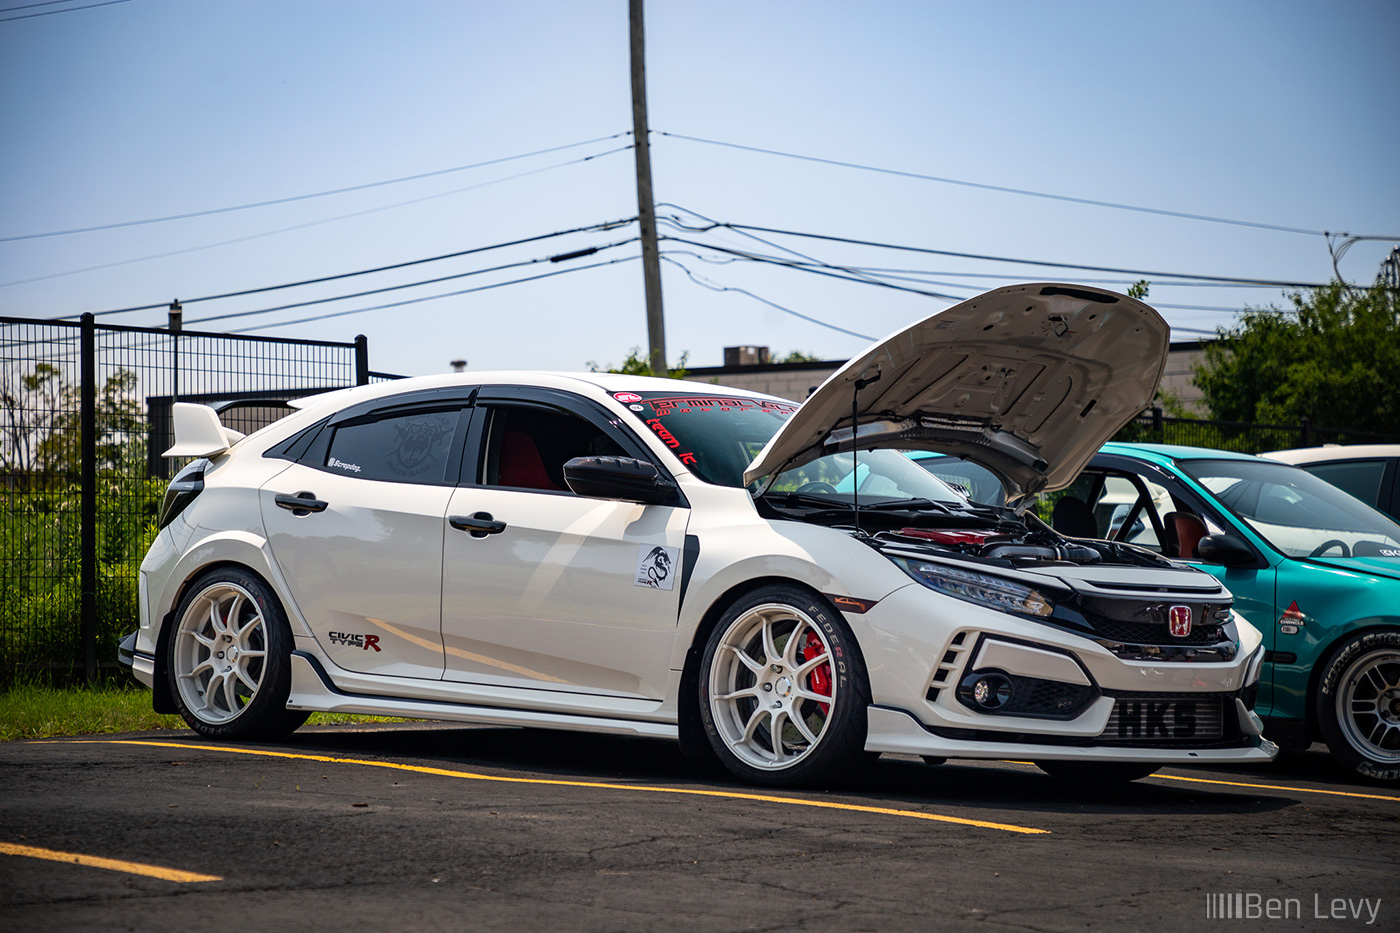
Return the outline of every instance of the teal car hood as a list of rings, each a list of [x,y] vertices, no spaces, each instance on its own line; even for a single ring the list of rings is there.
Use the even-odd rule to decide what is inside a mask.
[[[1383,557],[1319,557],[1307,558],[1309,562],[1356,573],[1400,581],[1400,559]]]

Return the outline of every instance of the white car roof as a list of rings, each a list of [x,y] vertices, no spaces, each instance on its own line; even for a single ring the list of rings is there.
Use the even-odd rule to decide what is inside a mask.
[[[1265,453],[1261,456],[1281,462],[1298,465],[1325,462],[1387,458],[1400,458],[1400,444],[1373,444],[1371,445],[1333,445],[1277,451]]]

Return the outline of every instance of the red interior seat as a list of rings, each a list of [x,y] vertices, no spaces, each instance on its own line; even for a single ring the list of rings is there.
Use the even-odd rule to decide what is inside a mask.
[[[561,487],[554,483],[547,474],[536,444],[531,436],[525,432],[507,430],[504,435],[499,463],[499,483],[504,486],[561,491]]]

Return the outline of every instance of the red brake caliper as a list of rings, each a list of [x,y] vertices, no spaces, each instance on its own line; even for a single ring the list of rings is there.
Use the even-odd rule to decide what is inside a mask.
[[[830,662],[819,665],[810,672],[809,679],[812,692],[829,697],[831,696],[832,674]],[[809,661],[822,655],[825,649],[822,643],[815,633],[809,630],[801,652],[804,661]],[[829,703],[818,703],[823,715],[829,715]]]

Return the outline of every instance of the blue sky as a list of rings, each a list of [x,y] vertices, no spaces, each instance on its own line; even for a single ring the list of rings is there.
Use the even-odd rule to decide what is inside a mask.
[[[564,236],[385,273],[213,302],[190,299],[377,267],[632,217],[637,206],[629,137],[630,117],[626,0],[512,0],[508,3],[134,0],[0,24],[0,314],[38,319],[185,299],[190,329],[259,328],[256,333],[338,340],[368,335],[374,369],[412,375],[446,370],[455,357],[474,368],[578,369],[617,361],[647,338],[636,243],[556,265],[547,256],[633,238],[636,226]],[[686,136],[986,185],[1314,231],[1400,236],[1398,3],[1392,2],[756,2],[649,0],[647,14],[650,121],[655,184],[664,214],[968,253],[1122,269],[1320,283],[1334,274],[1323,236],[1123,210],[845,168],[680,139]],[[665,227],[708,248],[663,241],[668,350],[699,366],[720,364],[722,346],[749,343],[843,359],[877,337],[946,306],[948,301],[746,261],[721,263],[714,246],[792,257],[783,246],[833,265],[926,272],[924,290],[967,297],[1006,280],[1128,282],[1144,276],[924,255],[765,234],[767,246],[728,228],[697,235]],[[1281,289],[1182,285],[1145,275],[1179,340],[1230,322],[1233,308],[1283,303]],[[201,325],[196,321],[535,260],[510,270]],[[298,324],[284,322],[450,292],[609,260],[628,260],[517,285]],[[596,139],[600,142],[430,177],[234,212],[219,209],[414,176]],[[1358,242],[1339,265],[1345,278],[1368,284],[1396,240]],[[54,236],[41,234],[207,211],[199,217]],[[0,0],[0,20],[87,3],[20,8],[30,0]],[[128,325],[163,323],[163,310],[104,317]]]

